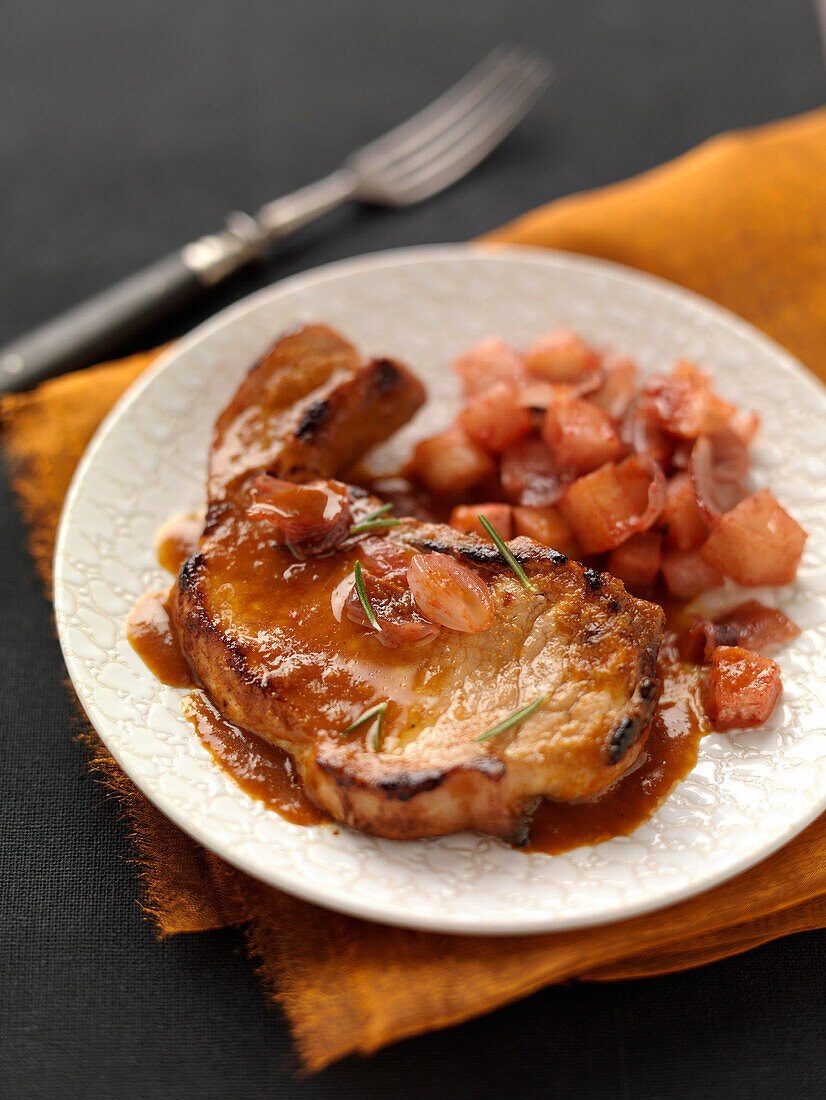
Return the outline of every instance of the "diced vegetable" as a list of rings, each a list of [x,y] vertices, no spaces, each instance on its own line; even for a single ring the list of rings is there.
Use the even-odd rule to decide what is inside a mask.
[[[708,565],[741,584],[748,586],[788,584],[794,581],[807,535],[804,530],[780,505],[766,488],[743,500],[719,519],[699,552]]]
[[[709,530],[709,526],[700,509],[690,477],[686,472],[679,472],[669,479],[666,485],[666,498],[663,517],[667,527],[667,539],[669,546],[682,550],[697,549],[705,540]]]
[[[725,429],[719,432],[702,436],[696,440],[692,449],[688,469],[699,509],[708,523],[712,524],[723,514],[735,506],[746,494],[744,483],[749,464],[747,446],[734,432]]]
[[[760,420],[759,416],[756,412],[738,409],[733,415],[728,422],[728,429],[738,435],[745,444],[750,444],[753,440],[759,428]]]
[[[633,508],[616,473],[616,467],[610,463],[576,480],[569,488],[559,503],[560,510],[571,526],[584,553],[589,554],[602,552],[611,549],[623,540],[623,527],[633,515]]]
[[[609,553],[606,571],[618,577],[627,585],[634,587],[646,587],[653,584],[660,569],[662,553],[662,534],[650,531],[633,535]]]
[[[529,409],[520,404],[518,392],[515,388],[504,383],[497,383],[483,394],[471,400],[458,416],[457,422],[470,438],[491,453],[499,453],[512,443],[531,431],[531,415]]]
[[[450,519],[450,525],[460,531],[479,535],[484,538],[489,538],[478,518],[480,514],[484,516],[506,542],[513,537],[513,528],[512,507],[507,504],[495,502],[475,505],[458,505],[452,511]]]
[[[498,338],[492,336],[485,339],[459,356],[454,363],[454,368],[462,381],[466,397],[478,396],[499,383],[516,385],[525,379],[525,366],[522,358],[517,351]]]
[[[431,492],[457,500],[469,488],[475,497],[502,492],[509,503],[457,504],[450,521],[459,530],[489,536],[478,517],[480,512],[504,540],[523,535],[574,558],[607,554],[607,560],[594,561],[635,589],[649,589],[661,575],[670,595],[685,601],[721,585],[725,576],[746,585],[785,584],[794,579],[807,535],[766,489],[746,497],[750,445],[760,423],[757,414],[737,409],[714,393],[709,377],[690,361],[679,359],[669,373],[656,376],[639,388],[636,366],[629,358],[600,354],[569,329],[538,337],[522,356],[496,337],[483,341],[455,362],[469,399],[453,428],[417,447],[411,469]],[[750,651],[793,639],[800,630],[781,612],[751,599],[716,617],[699,619],[676,642],[683,659],[712,663],[706,688],[709,710],[719,728],[759,724],[771,711],[780,690],[777,666]],[[412,561],[376,546],[361,554],[366,565],[410,594],[406,584],[415,585],[421,616],[463,631],[483,629],[490,597],[482,580],[448,555],[415,555]],[[463,584],[455,570],[469,574]]]
[[[387,577],[377,577],[368,571],[362,569],[362,579],[367,600],[378,625],[378,631],[371,623],[354,584],[344,604],[344,613],[350,621],[368,631],[386,647],[391,648],[422,641],[439,633],[440,627],[421,615],[407,586],[395,583]]]
[[[579,557],[581,553],[572,528],[557,507],[550,506],[543,508],[524,507],[513,507],[514,528],[516,536],[525,536],[575,559]]]
[[[570,388],[563,385],[531,380],[517,387],[517,400],[522,407],[539,414],[543,414],[547,407],[562,396],[570,393]],[[541,423],[541,415],[537,423]]]
[[[557,503],[571,477],[564,477],[557,467],[549,450],[541,440],[533,437],[526,437],[507,448],[501,456],[500,479],[506,495],[512,503],[534,507],[542,507]]]
[[[587,473],[608,462],[617,459],[622,451],[622,443],[613,421],[608,414],[584,400],[574,398],[558,400],[550,404],[546,411],[542,427],[542,437],[552,454],[558,468],[572,471],[576,475]]]
[[[643,455],[635,455],[625,459],[616,465],[616,474],[634,510],[633,517],[629,527],[629,534],[648,530],[658,522],[663,512],[666,497],[665,488],[665,478],[659,465],[650,457]]]
[[[675,441],[662,427],[651,403],[643,397],[631,404],[623,419],[620,430],[622,441],[637,454],[649,456],[663,468],[668,465],[675,447]]]
[[[272,525],[273,533],[294,555],[301,558],[327,552],[342,542],[349,532],[351,513],[347,487],[342,483],[330,480],[298,484],[278,479],[262,473],[254,481],[251,493],[252,502],[247,513],[250,519]]]
[[[495,473],[495,463],[487,452],[458,427],[453,427],[440,434],[424,440],[416,445],[410,468],[432,492],[441,495],[456,494],[467,490]]]
[[[493,621],[494,607],[487,585],[471,570],[446,553],[415,554],[408,570],[408,582],[417,606],[427,618],[453,630],[470,633],[475,633],[487,629]]]
[[[780,668],[773,660],[739,647],[720,646],[714,650],[703,687],[703,697],[705,708],[716,729],[721,730],[756,727],[765,723],[773,712],[782,691]]]
[[[630,358],[619,356],[607,356],[604,363],[604,376],[601,386],[589,396],[589,401],[604,411],[615,420],[619,421],[624,417],[634,399],[637,379],[637,367]]]
[[[736,411],[734,406],[717,397],[710,388],[708,378],[692,364],[684,360],[678,362],[670,375],[654,376],[645,387],[645,392],[657,414],[662,427],[673,434],[691,439],[722,429]]]
[[[610,463],[576,480],[559,502],[560,510],[571,525],[585,554],[597,553],[612,549],[634,534],[649,530],[661,515],[665,498],[665,479],[658,465],[644,456],[633,456],[616,465]]]
[[[698,550],[666,549],[663,555],[661,568],[666,585],[671,594],[682,599],[687,599],[722,585],[723,578],[719,572],[704,561]]]
[[[687,633],[681,648],[685,658],[697,661],[709,660],[717,646],[739,646],[752,650],[758,650],[783,643],[800,635],[800,628],[779,609],[768,607],[757,600],[751,598],[712,619],[704,618],[694,624]]]
[[[588,373],[600,370],[599,355],[580,337],[569,329],[561,329],[536,338],[524,353],[524,363],[530,375],[549,382],[568,383],[576,382]]]
[[[364,568],[377,577],[405,586],[407,568],[415,552],[411,548],[382,537],[370,536],[359,541],[358,546],[358,557]]]

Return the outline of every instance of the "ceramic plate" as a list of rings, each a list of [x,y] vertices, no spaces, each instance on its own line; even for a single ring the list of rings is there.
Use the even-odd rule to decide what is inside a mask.
[[[623,918],[686,898],[752,865],[791,838],[826,808],[826,454],[823,444],[826,392],[790,355],[735,317],[684,290],[609,263],[543,251],[452,246],[405,250],[334,264],[262,291],[220,315],[177,344],[122,400],[100,429],[77,472],[62,515],[55,562],[55,604],[61,643],[77,693],[103,741],[130,777],[165,814],[204,845],[257,878],[314,902],[377,921],[450,932],[513,934],[557,930]],[[648,373],[687,355],[709,370],[722,397],[759,411],[763,422],[754,460],[754,485],[768,484],[810,534],[797,582],[779,594],[758,592],[763,599],[777,599],[803,630],[779,655],[786,692],[769,725],[754,732],[705,737],[696,767],[656,814],[632,835],[556,856],[518,852],[493,839],[466,833],[428,841],[398,842],[378,839],[340,828],[294,826],[246,794],[215,765],[178,709],[182,691],[163,686],[148,671],[125,639],[124,618],[140,593],[170,583],[153,558],[154,535],[164,519],[201,505],[212,422],[258,354],[286,327],[313,320],[331,324],[370,354],[397,356],[412,366],[429,387],[430,403],[376,462],[391,465],[412,440],[449,422],[459,395],[449,364],[457,353],[491,332],[519,345],[555,325],[572,326],[595,344],[630,353]]]

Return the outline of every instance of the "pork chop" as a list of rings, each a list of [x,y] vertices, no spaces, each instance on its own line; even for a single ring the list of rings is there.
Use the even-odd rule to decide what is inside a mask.
[[[593,797],[611,785],[637,759],[656,697],[656,659],[663,626],[661,609],[628,596],[619,580],[595,573],[525,538],[509,544],[538,592],[528,593],[489,543],[446,527],[406,522],[386,537],[417,550],[450,553],[470,564],[489,586],[495,610],[492,627],[473,636],[446,629],[424,644],[391,648],[341,614],[341,589],[350,590],[360,543],[356,538],[333,554],[297,563],[288,551],[275,547],[259,525],[234,519],[215,530],[181,571],[176,612],[182,644],[204,686],[228,719],[285,748],[292,755],[310,796],[336,819],[378,835],[401,838],[434,835],[470,827],[514,839],[524,833],[524,822],[539,796],[571,801]],[[546,692],[550,702],[515,729],[485,743],[475,740],[511,712]],[[389,700],[379,752],[369,751],[363,727],[346,736],[343,732],[371,707]]]
[[[264,472],[299,483],[337,473],[402,426],[425,401],[425,391],[420,381],[404,367],[386,358],[365,360],[350,343],[325,325],[306,325],[280,338],[251,369],[228,406],[216,420],[209,463],[208,500],[210,505],[242,497],[256,473]]]
[[[347,535],[333,552],[301,559],[274,541],[272,527],[250,518],[250,477],[264,469],[298,477],[332,477],[374,443],[389,423],[399,426],[398,410],[377,423],[386,401],[380,385],[370,382],[371,365],[353,360],[329,330],[321,330],[335,365],[327,374],[317,361],[308,375],[322,379],[315,391],[299,384],[302,373],[283,342],[252,373],[217,425],[210,477],[210,517],[198,551],[184,565],[178,578],[174,615],[182,646],[200,681],[226,717],[290,753],[310,797],[337,820],[379,836],[410,839],[475,828],[516,842],[526,840],[529,817],[541,796],[567,801],[592,798],[613,784],[633,763],[643,747],[656,699],[656,661],[663,628],[662,609],[628,595],[620,581],[568,560],[564,555],[523,537],[508,544],[537,591],[527,591],[491,543],[445,526],[406,520],[383,537],[408,552],[448,554],[470,568],[487,584],[493,606],[492,626],[472,635],[445,628],[420,642],[387,647],[377,632],[342,613],[357,562],[365,553],[365,536]],[[331,398],[337,396],[324,433],[308,443],[301,429],[311,408]],[[505,717],[542,694],[548,701],[520,724],[488,740],[478,740]],[[368,723],[348,729],[371,708],[386,703],[379,743]],[[345,489],[355,521],[376,506],[361,490]],[[414,405],[405,369],[394,363],[397,385]],[[287,403],[291,392],[300,392],[297,410]],[[298,344],[304,355],[308,329]],[[357,406],[362,419],[346,412]]]

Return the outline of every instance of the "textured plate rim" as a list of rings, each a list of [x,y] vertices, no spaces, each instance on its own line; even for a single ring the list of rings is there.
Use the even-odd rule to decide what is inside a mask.
[[[63,565],[74,512],[83,490],[83,484],[101,446],[126,412],[160,373],[227,325],[254,311],[267,300],[353,274],[389,267],[463,258],[472,253],[491,261],[516,259],[542,265],[562,262],[591,274],[631,283],[700,312],[729,328],[740,340],[759,346],[782,364],[822,402],[826,391],[817,378],[785,348],[736,314],[694,292],[659,277],[611,261],[556,249],[483,243],[414,246],[372,253],[326,264],[266,286],[210,318],[158,356],[158,360],[129,387],[100,424],[75,471],[61,511],[54,552],[53,599],[60,643],[72,683],[81,696],[79,667],[66,637],[65,593]],[[730,860],[698,883],[681,884],[635,903],[625,903],[619,912],[596,911],[563,917],[551,913],[523,918],[516,928],[513,919],[482,921],[468,917],[410,914],[397,905],[383,901],[371,904],[353,898],[343,899],[339,889],[295,881],[290,874],[271,869],[264,878],[256,862],[228,853],[204,828],[192,822],[171,796],[147,788],[107,739],[107,723],[96,708],[83,707],[99,737],[128,777],[164,815],[199,843],[245,873],[283,891],[332,910],[379,923],[420,930],[467,935],[516,935],[539,934],[616,923],[668,907],[702,894],[763,861],[794,838],[826,810],[826,788],[802,814],[748,853]]]

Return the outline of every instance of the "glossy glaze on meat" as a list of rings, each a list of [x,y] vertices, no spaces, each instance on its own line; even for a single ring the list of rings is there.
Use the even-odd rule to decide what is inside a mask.
[[[526,838],[526,824],[540,796],[569,801],[591,798],[613,784],[636,760],[648,731],[657,693],[655,670],[664,621],[661,608],[629,596],[622,585],[524,537],[509,544],[538,591],[527,592],[490,542],[443,526],[406,521],[385,537],[416,552],[449,554],[469,566],[488,585],[495,611],[491,628],[470,635],[446,628],[420,643],[391,647],[341,612],[363,541],[350,536],[335,552],[301,561],[274,542],[266,524],[251,521],[246,511],[252,479],[263,470],[300,481],[333,476],[398,426],[401,413],[376,380],[377,367],[353,358],[331,331],[315,326],[282,340],[253,371],[218,423],[211,466],[209,518],[199,549],[179,575],[174,612],[183,648],[201,682],[227,718],[290,752],[311,798],[339,821],[378,835],[397,838],[421,837],[472,828],[517,840]],[[549,701],[520,725],[487,742],[476,739],[520,706],[544,693]],[[417,391],[403,367],[393,364],[393,386],[406,420],[416,406]],[[367,725],[345,732],[368,709],[387,701],[377,752]],[[354,490],[351,502],[354,519],[376,505]]]

